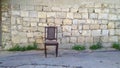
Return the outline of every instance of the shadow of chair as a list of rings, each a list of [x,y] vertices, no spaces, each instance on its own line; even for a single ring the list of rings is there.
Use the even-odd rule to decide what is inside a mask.
[[[45,40],[44,44],[45,50],[45,57],[47,57],[47,46],[56,46],[55,50],[56,52],[56,58],[58,55],[58,48],[57,35],[57,27],[53,26],[48,26],[46,27],[45,28]]]

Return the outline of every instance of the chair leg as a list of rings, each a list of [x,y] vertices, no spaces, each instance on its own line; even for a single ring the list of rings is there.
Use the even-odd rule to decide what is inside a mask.
[[[47,57],[47,53],[46,44],[45,47],[45,57]]]
[[[58,45],[56,45],[56,58],[58,55]]]

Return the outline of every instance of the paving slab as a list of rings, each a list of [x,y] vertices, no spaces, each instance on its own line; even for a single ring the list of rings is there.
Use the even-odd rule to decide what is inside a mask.
[[[45,51],[31,51],[19,52],[15,52],[3,54],[0,54],[0,68],[120,68],[120,51],[91,51],[93,52],[86,51],[82,51],[66,50],[59,50],[59,56],[57,57],[56,58],[54,52],[52,52],[52,51],[48,53],[48,57],[46,58],[45,59],[44,52]]]

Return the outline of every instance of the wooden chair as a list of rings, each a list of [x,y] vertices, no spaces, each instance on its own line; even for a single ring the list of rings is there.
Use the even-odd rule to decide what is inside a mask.
[[[56,50],[55,48],[56,52],[56,58],[58,55],[58,48],[57,35],[57,27],[51,26],[47,26],[49,27],[45,27],[45,41],[44,45],[45,49],[45,57],[47,57],[47,50],[46,46],[56,46]]]

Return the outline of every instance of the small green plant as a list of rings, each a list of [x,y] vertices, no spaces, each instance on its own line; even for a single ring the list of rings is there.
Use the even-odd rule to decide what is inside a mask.
[[[112,46],[112,48],[116,48],[114,49],[120,50],[120,43],[113,43]]]
[[[99,42],[96,44],[92,44],[94,45],[90,46],[90,49],[93,50],[101,49],[102,48],[102,44]]]
[[[37,44],[35,43],[32,44],[34,45],[22,46],[21,46],[17,44],[11,48],[7,50],[10,51],[23,51],[32,50],[36,50],[37,48]]]
[[[75,45],[71,48],[74,50],[78,50],[79,51],[87,49],[84,47],[86,46],[81,45]]]

